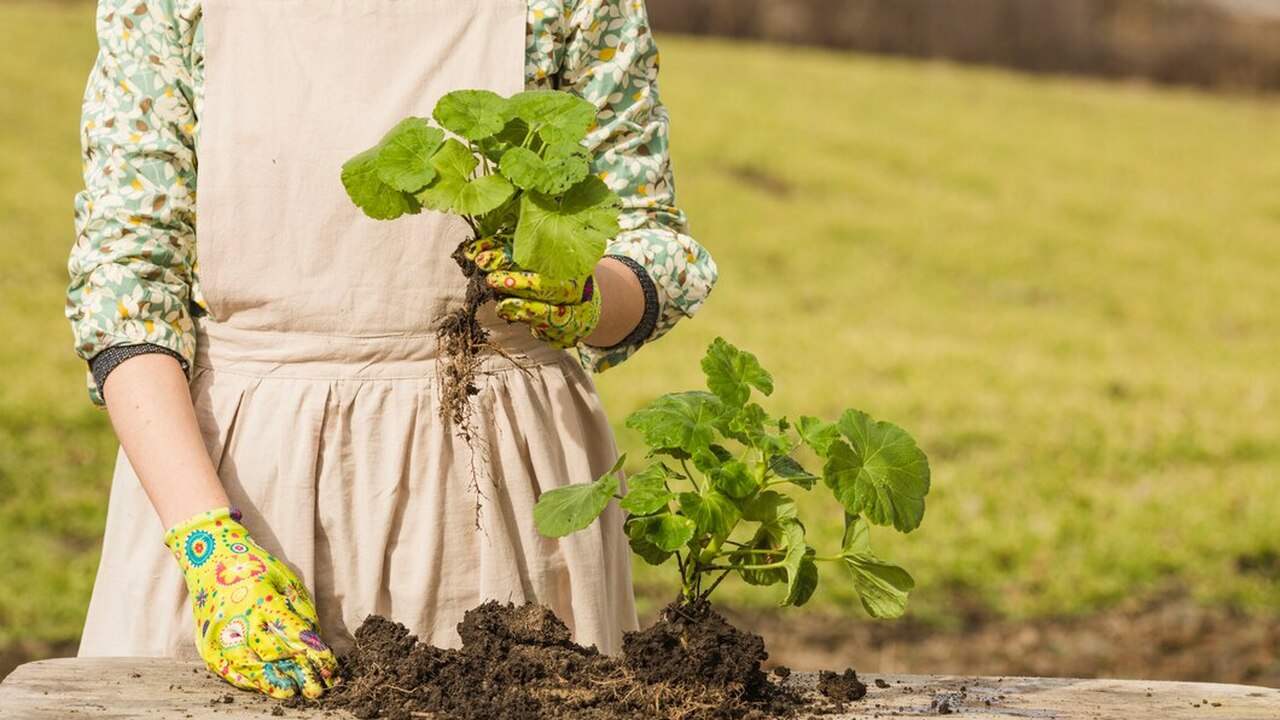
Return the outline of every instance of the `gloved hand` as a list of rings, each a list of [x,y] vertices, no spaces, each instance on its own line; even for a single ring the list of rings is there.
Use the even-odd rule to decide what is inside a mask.
[[[539,274],[523,270],[513,261],[510,245],[490,238],[483,238],[470,242],[463,254],[486,273],[486,284],[500,296],[495,308],[498,316],[509,321],[519,321],[529,325],[534,336],[556,347],[566,349],[574,346],[594,330],[600,319],[601,297],[591,274],[580,280],[556,281]]]
[[[209,668],[237,687],[258,691],[279,699],[300,693],[315,699],[337,681],[337,662],[331,650],[320,640],[317,614],[307,588],[288,567],[254,542],[239,521],[241,512],[227,507],[201,513],[167,530],[164,541],[179,564],[191,594],[197,648]]]

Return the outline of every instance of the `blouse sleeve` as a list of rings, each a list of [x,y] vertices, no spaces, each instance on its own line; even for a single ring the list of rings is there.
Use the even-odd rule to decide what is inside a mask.
[[[657,318],[647,336],[633,337],[612,348],[596,348],[580,344],[577,349],[584,364],[598,373],[627,359],[643,345],[666,334],[680,318],[692,316],[704,302],[716,280],[718,271],[708,251],[690,236],[684,213],[675,205],[673,172],[668,152],[668,115],[658,95],[657,79],[659,55],[642,0],[579,0],[570,7],[566,1],[565,48],[560,73],[560,88],[582,96],[598,106],[597,120],[586,141],[595,159],[593,169],[623,199],[622,232],[611,241],[606,253],[630,258],[647,272],[657,295]]]
[[[65,314],[72,326],[76,354],[87,362],[108,347],[143,344],[158,345],[178,355],[187,374],[195,353],[195,336],[189,307],[194,259],[195,120],[189,76],[170,0],[99,0],[97,15],[98,55],[89,76],[82,105],[81,136],[84,187],[74,198],[76,237],[68,262],[70,282],[66,290]],[[90,402],[104,409],[105,402],[88,363],[85,380]]]

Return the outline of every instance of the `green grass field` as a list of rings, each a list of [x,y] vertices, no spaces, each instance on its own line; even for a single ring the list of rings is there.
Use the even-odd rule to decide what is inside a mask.
[[[661,89],[670,111],[678,193],[696,237],[714,253],[722,279],[701,315],[598,379],[624,449],[640,450],[622,419],[654,395],[698,385],[700,350],[717,334],[757,353],[776,379],[776,412],[833,416],[856,406],[911,430],[930,457],[935,478],[924,525],[908,537],[880,531],[877,549],[917,575],[910,615],[944,624],[975,608],[1009,618],[1090,612],[1132,596],[1178,589],[1205,603],[1229,603],[1260,614],[1280,608],[1280,320],[1280,102],[838,54],[665,37]],[[90,3],[0,4],[0,231],[0,587],[0,647],[77,637],[92,583],[116,444],[106,415],[90,407],[62,308],[78,171],[78,102],[95,50]],[[814,604],[860,613],[840,574],[823,576]],[[662,575],[638,566],[637,585],[649,607],[675,590]],[[725,601],[769,605],[777,594],[727,585]],[[837,542],[839,515],[828,511],[810,534]]]

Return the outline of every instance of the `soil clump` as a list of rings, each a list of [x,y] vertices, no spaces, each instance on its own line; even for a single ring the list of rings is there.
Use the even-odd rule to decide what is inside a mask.
[[[379,616],[369,616],[355,633],[355,649],[338,658],[342,681],[316,700],[295,697],[284,702],[286,706],[322,709],[344,708],[359,718],[469,720],[500,718],[508,720],[760,720],[795,717],[799,709],[815,711],[797,690],[772,683],[759,665],[767,657],[761,637],[734,628],[707,604],[682,608],[677,601],[665,607],[658,622],[646,630],[625,633],[622,652],[612,657],[574,643],[566,625],[545,605],[530,603],[520,606],[489,601],[467,612],[458,627],[462,648],[444,649],[424,644],[400,624]]]
[[[866,696],[867,686],[859,680],[856,673],[852,668],[848,668],[841,674],[828,670],[820,670],[817,688],[819,693],[826,697],[838,702],[859,700]]]

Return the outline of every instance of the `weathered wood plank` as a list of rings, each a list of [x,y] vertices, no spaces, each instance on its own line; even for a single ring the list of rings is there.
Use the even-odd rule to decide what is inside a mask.
[[[1280,690],[1254,686],[1208,683],[1052,678],[896,675],[869,676],[861,678],[869,685],[868,695],[860,703],[847,705],[848,714],[825,716],[833,720],[849,720],[886,717],[936,717],[944,707],[968,720],[1008,720],[1012,718],[1043,718],[1049,720],[1280,720]],[[817,681],[813,673],[797,673],[803,686],[810,687]],[[876,678],[889,687],[876,687]]]
[[[865,700],[848,704],[844,713],[824,716],[830,720],[858,720],[883,717],[935,717],[944,708],[971,720],[1008,720],[1012,718],[1042,718],[1054,720],[1280,720],[1280,690],[1253,686],[1200,683],[1047,678],[893,675],[862,677],[871,686]],[[160,658],[65,658],[24,664],[0,683],[0,720],[62,720],[124,718],[245,720],[272,717],[279,703],[257,693],[238,690],[210,674],[201,663]],[[321,714],[283,709],[281,717],[347,720],[353,717],[344,711]],[[816,683],[816,674],[798,672],[788,682],[811,690]]]
[[[0,720],[58,720],[134,718],[153,718],[157,720],[181,720],[187,718],[209,718],[219,720],[261,720],[272,717],[280,702],[255,692],[244,691],[230,685],[207,670],[202,662],[157,658],[63,658],[27,663],[16,668],[0,685]],[[307,718],[316,714],[284,709],[282,718]],[[346,720],[354,716],[344,712],[327,716],[333,720]]]

